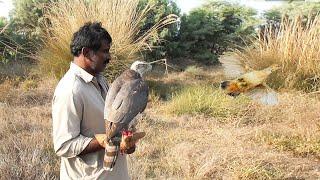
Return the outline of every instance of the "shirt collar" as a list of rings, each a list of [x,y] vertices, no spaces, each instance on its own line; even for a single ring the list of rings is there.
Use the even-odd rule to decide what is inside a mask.
[[[77,75],[81,78],[87,83],[92,81],[94,77],[94,76],[87,72],[83,69],[74,63],[72,61],[70,65],[70,70],[71,70]]]

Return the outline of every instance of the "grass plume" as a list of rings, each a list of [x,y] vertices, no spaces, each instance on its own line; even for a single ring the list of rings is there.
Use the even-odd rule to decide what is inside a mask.
[[[157,38],[157,31],[163,27],[176,21],[175,15],[169,15],[158,22],[145,33],[138,37],[137,36],[142,21],[150,10],[155,7],[153,5],[149,5],[145,8],[141,10],[138,9],[139,0],[110,0],[106,1],[102,0],[94,0],[90,1],[82,0],[60,0],[60,1],[49,4],[44,13],[44,17],[48,20],[43,25],[43,29],[47,29],[43,38],[44,47],[39,49],[39,52],[36,58],[39,60],[40,70],[43,74],[51,73],[57,77],[61,77],[67,69],[72,58],[69,48],[70,43],[73,33],[79,29],[85,22],[92,21],[102,22],[103,25],[111,35],[113,39],[111,50],[112,58],[112,62],[109,66],[106,75],[112,78],[122,71],[126,64],[139,56],[139,51],[152,48],[148,42],[149,38]]]
[[[281,70],[272,78],[269,81],[271,85],[276,88],[283,87],[290,89],[294,89],[308,91],[315,91],[320,89],[320,46],[319,48],[320,41],[320,16],[316,16],[313,18],[309,17],[307,22],[304,22],[301,16],[297,16],[292,20],[290,20],[283,18],[278,33],[270,33],[276,31],[271,27],[267,28],[265,38],[260,38],[253,42],[253,46],[246,47],[241,51],[237,51],[238,56],[240,57],[243,63],[254,69],[262,69],[274,63],[281,65]]]

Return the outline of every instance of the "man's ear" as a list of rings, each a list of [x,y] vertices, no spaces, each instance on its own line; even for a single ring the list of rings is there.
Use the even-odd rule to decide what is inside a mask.
[[[90,55],[90,48],[84,47],[82,49],[82,53],[84,57],[91,58],[89,57]]]

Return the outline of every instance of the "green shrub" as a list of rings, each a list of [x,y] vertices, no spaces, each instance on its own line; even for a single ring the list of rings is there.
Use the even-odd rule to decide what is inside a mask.
[[[244,96],[240,96],[236,98],[231,97],[224,94],[223,92],[208,85],[200,85],[198,86],[193,86],[187,87],[183,89],[179,92],[173,96],[172,100],[164,106],[164,111],[170,114],[175,115],[191,114],[192,115],[202,114],[208,116],[220,118],[224,118],[239,114],[246,108],[250,100]]]

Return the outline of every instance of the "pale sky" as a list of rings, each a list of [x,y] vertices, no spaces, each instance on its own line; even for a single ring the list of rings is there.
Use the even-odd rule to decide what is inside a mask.
[[[243,5],[256,9],[259,12],[257,13],[262,13],[267,10],[272,9],[270,8],[281,6],[283,4],[288,2],[289,1],[285,2],[277,0],[272,1],[272,0],[267,1],[261,0],[234,0],[234,2],[238,2]]]
[[[201,6],[204,2],[204,0],[175,0],[175,1],[181,10],[181,13],[185,13],[189,12],[192,8],[195,8]]]
[[[285,2],[278,0],[271,1],[273,0],[266,1],[264,0],[228,0],[231,2],[235,2],[243,5],[248,6],[255,9],[260,13],[261,13],[266,10],[279,6]],[[177,5],[181,8],[182,13],[186,13],[190,11],[192,9],[201,6],[204,2],[205,4],[205,0],[176,0]]]
[[[0,0],[1,1],[0,4],[0,16],[4,16],[7,17],[9,13],[9,11],[13,8],[12,1],[10,0]]]
[[[237,2],[256,9],[261,13],[262,12],[265,10],[272,8],[272,7],[281,5],[284,2],[278,1],[272,1],[270,0],[267,2],[263,0],[231,0],[229,1]],[[180,8],[182,12],[182,13],[186,13],[190,11],[192,9],[200,6],[206,1],[204,0],[175,0],[177,4]],[[4,16],[7,17],[9,12],[13,7],[12,2],[12,0],[0,0],[3,3],[0,3],[0,16]]]

